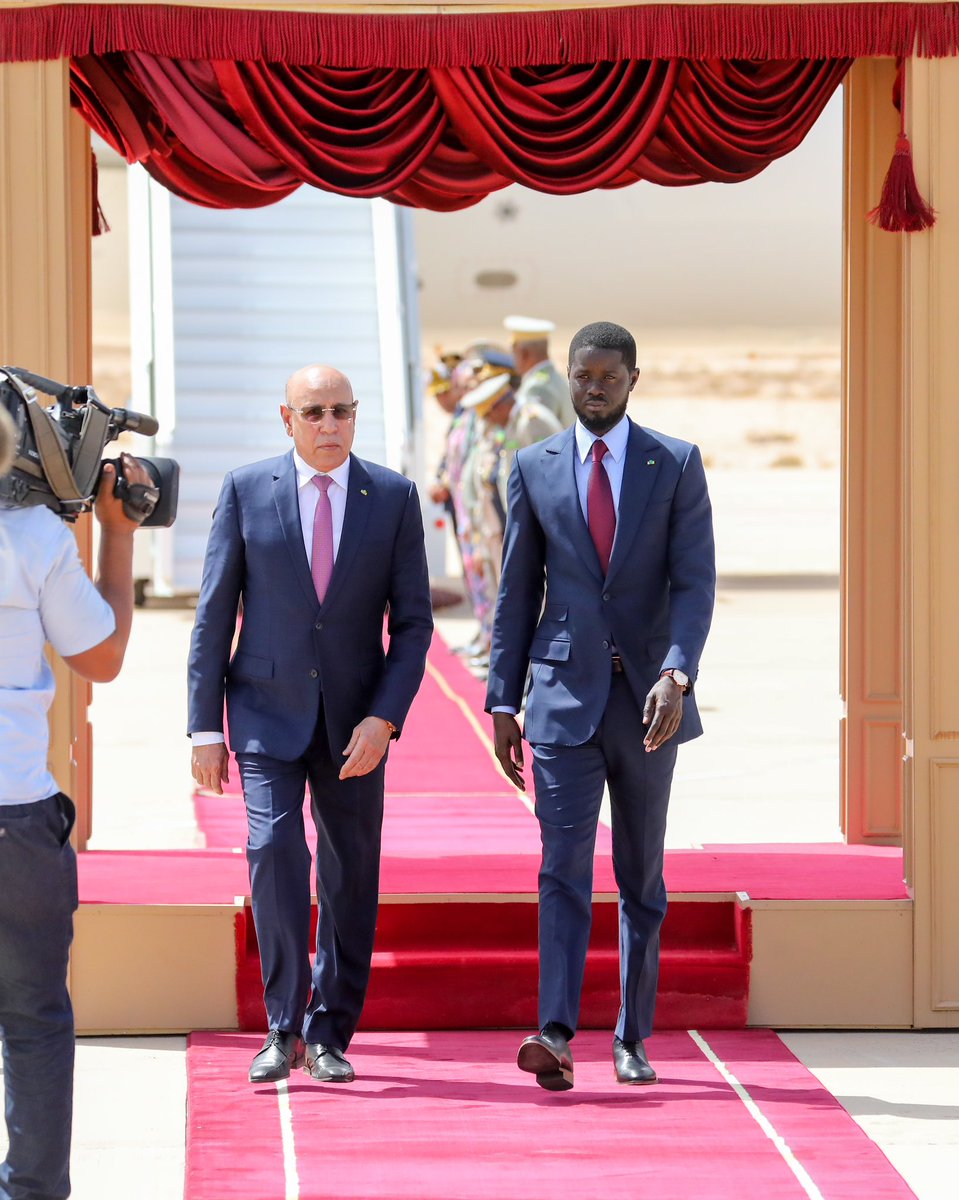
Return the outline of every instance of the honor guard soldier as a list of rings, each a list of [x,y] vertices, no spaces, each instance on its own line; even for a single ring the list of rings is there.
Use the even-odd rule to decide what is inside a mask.
[[[522,376],[516,399],[519,405],[533,398],[550,410],[558,419],[562,427],[570,425],[575,419],[566,378],[557,370],[549,358],[549,336],[555,329],[554,323],[548,320],[517,315],[505,317],[504,326],[512,335],[512,348],[516,370]]]

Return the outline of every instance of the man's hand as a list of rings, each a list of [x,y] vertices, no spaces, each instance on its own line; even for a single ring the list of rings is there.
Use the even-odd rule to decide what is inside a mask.
[[[350,740],[343,753],[347,758],[339,774],[340,780],[367,775],[377,767],[386,751],[391,737],[390,728],[386,721],[378,717],[370,716],[362,720],[354,729]]]
[[[673,736],[679,728],[683,711],[683,689],[669,675],[661,677],[651,689],[647,695],[643,713],[643,724],[649,726],[644,742],[646,752],[655,751]]]
[[[192,775],[198,786],[213,792],[218,795],[223,795],[222,784],[229,782],[229,754],[224,742],[193,747],[191,759]]]
[[[104,465],[94,504],[94,513],[105,533],[131,533],[139,527],[139,522],[129,518],[124,511],[122,500],[115,496],[114,491],[117,478],[117,469],[115,464],[109,462]],[[131,455],[124,453],[121,457],[124,475],[129,483],[152,486],[153,482],[145,467]]]
[[[429,489],[429,496],[434,503],[441,504],[445,504],[450,498],[450,489],[443,484],[438,482],[432,485]]]
[[[521,731],[516,717],[509,713],[501,712],[492,713],[494,737],[494,751],[504,773],[511,783],[522,791],[527,789],[522,775],[524,766]]]

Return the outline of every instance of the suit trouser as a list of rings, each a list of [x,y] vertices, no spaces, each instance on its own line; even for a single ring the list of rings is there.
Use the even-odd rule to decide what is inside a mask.
[[[261,960],[268,1028],[301,1033],[305,1041],[346,1049],[356,1029],[368,986],[377,914],[385,758],[371,774],[342,781],[337,778],[344,758],[334,762],[321,714],[313,740],[302,757],[289,762],[258,754],[237,754],[249,824],[247,855],[250,871],[252,906]],[[318,913],[315,966],[310,971],[309,952],[311,854],[306,844],[303,817],[304,793],[308,783],[316,835],[316,886]]]
[[[619,892],[621,1003],[615,1034],[626,1042],[647,1037],[652,1030],[659,967],[659,932],[666,910],[663,864],[667,809],[677,746],[670,741],[653,753],[646,753],[642,743],[645,732],[641,711],[623,674],[614,675],[607,707],[599,727],[589,742],[574,747],[533,745],[533,773],[543,852],[539,881],[539,1028],[554,1021],[576,1031],[592,914],[593,853],[604,784],[608,782],[611,803],[613,868]]]
[[[77,898],[76,855],[68,839],[76,816],[73,804],[65,795],[57,794],[39,802],[0,806],[0,1037],[3,1043],[5,1106],[9,1145],[6,1160],[0,1167],[0,1200],[58,1200],[70,1194],[69,1165],[71,1138],[75,1038],[72,1007],[67,987],[67,970]]]

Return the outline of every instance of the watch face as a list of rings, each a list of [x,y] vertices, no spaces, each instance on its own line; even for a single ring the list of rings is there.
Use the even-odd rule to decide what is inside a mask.
[[[684,688],[689,685],[689,677],[683,672],[678,670],[674,670],[670,672],[675,682]]]

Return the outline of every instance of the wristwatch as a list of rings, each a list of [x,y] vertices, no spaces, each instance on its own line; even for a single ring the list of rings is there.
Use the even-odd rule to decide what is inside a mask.
[[[391,738],[397,733],[398,729],[392,722],[385,718],[381,718],[387,726],[390,734]]]
[[[669,676],[683,691],[683,695],[688,695],[691,690],[691,682],[688,675],[682,671],[674,668],[661,671],[661,676]]]

